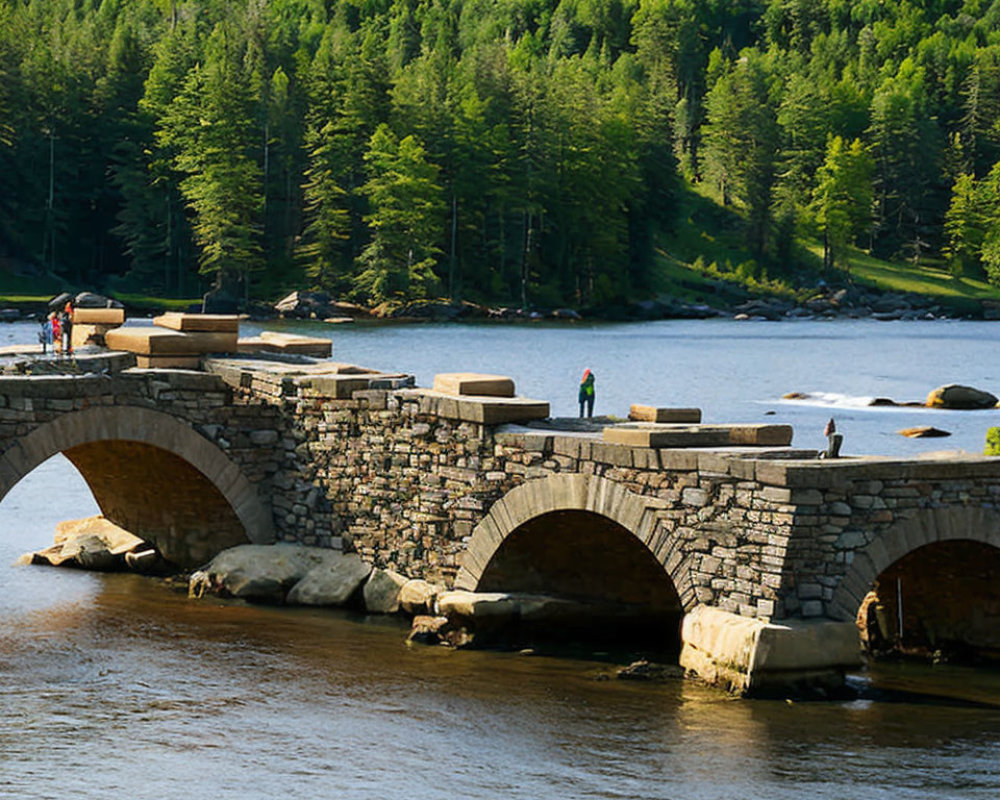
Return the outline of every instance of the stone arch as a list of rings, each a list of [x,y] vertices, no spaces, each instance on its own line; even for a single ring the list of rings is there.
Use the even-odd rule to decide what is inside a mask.
[[[667,533],[655,511],[664,507],[663,501],[637,495],[618,483],[599,476],[574,474],[557,474],[528,481],[514,488],[496,502],[473,531],[455,582],[456,588],[476,591],[490,562],[510,536],[527,524],[544,516],[561,512],[586,512],[606,519],[629,534],[650,553],[660,565],[676,591],[685,612],[697,604],[687,565],[676,550],[674,538]]]
[[[940,542],[967,540],[993,546],[1000,549],[1000,512],[982,507],[961,506],[924,509],[911,517],[901,520],[884,531],[865,547],[856,551],[847,572],[835,591],[830,608],[830,617],[846,621],[853,621],[864,598],[880,575],[892,565],[917,549]]]
[[[253,543],[266,543],[274,540],[272,514],[240,468],[213,443],[186,423],[169,414],[151,409],[127,406],[108,406],[68,412],[47,423],[43,423],[11,445],[0,457],[0,500],[22,478],[55,454],[64,453],[77,465],[107,517],[118,522],[105,508],[116,505],[109,495],[117,493],[120,506],[123,485],[127,484],[127,466],[119,468],[114,479],[102,479],[99,464],[103,453],[121,457],[123,453],[152,458],[158,462],[148,470],[163,465],[197,486],[198,490],[213,496],[214,507],[231,513],[242,529],[241,536]],[[178,489],[164,476],[164,491]]]

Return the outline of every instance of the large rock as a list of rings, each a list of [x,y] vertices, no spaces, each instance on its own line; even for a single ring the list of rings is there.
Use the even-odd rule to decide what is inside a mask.
[[[313,606],[340,606],[347,603],[371,572],[371,566],[366,563],[356,554],[338,554],[337,558],[329,561],[311,570],[291,588],[286,599],[286,603]]]
[[[329,294],[322,292],[294,291],[274,304],[274,310],[285,317],[308,318],[323,318],[337,315]]]
[[[230,315],[238,313],[238,300],[223,288],[216,288],[206,293],[203,297],[201,312],[205,314]]]
[[[969,410],[994,408],[999,400],[994,394],[967,386],[956,384],[948,384],[932,390],[928,395],[924,405],[928,407]]]
[[[124,308],[121,302],[96,293],[88,292],[81,292],[72,299],[73,308],[78,309],[84,308],[89,309],[114,308]],[[65,304],[64,300],[60,307]]]
[[[99,515],[87,518],[59,523],[56,528],[53,546],[34,553],[27,554],[20,560],[24,563],[46,564],[54,566],[68,566],[97,571],[115,571],[127,569],[126,554],[151,548],[150,544]]]
[[[392,614],[397,612],[400,607],[399,599],[402,588],[409,581],[406,577],[390,570],[376,569],[372,570],[364,586],[363,593],[366,610],[371,613]]]
[[[436,586],[422,579],[410,579],[402,587],[398,598],[400,607],[405,613],[416,616],[426,614],[432,611],[434,598],[443,591],[442,587]]]
[[[285,542],[273,545],[242,545],[222,551],[211,562],[191,576],[188,593],[196,598],[209,593],[261,602],[281,603],[287,592],[304,578],[311,570],[332,565],[344,557],[340,552],[324,548],[306,547]]]
[[[525,624],[539,626],[564,624],[589,613],[589,606],[569,599],[543,595],[512,593],[482,593],[457,590],[440,593],[434,602],[439,615],[447,617],[455,627],[463,627],[476,632],[494,632],[515,625]]]

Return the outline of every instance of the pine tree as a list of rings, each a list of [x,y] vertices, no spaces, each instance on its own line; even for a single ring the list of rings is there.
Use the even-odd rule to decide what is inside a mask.
[[[372,212],[364,219],[372,230],[372,239],[359,258],[360,273],[357,280],[358,285],[372,300],[379,301],[401,297],[427,297],[438,289],[440,282],[434,271],[442,235],[443,207],[440,187],[437,182],[437,168],[427,161],[425,150],[413,136],[398,139],[388,126],[383,124],[376,129],[365,157],[371,177],[361,190],[368,200]]]

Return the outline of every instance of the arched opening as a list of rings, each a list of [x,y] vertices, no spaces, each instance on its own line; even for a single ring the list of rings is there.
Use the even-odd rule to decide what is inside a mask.
[[[151,543],[168,562],[184,567],[198,566],[206,562],[219,551],[249,541],[244,527],[233,509],[216,486],[189,463],[171,452],[142,442],[112,440],[83,444],[66,450],[64,454],[78,470],[91,490],[103,516],[126,530]]]
[[[567,601],[565,607],[530,628],[529,634],[548,638],[582,640],[614,646],[635,647],[670,655],[679,650],[679,626],[683,611],[679,595],[668,574],[645,544],[621,524],[601,514],[584,510],[560,510],[544,513],[521,524],[506,537],[486,564],[478,583],[477,591],[520,593],[552,596]]]
[[[907,656],[965,662],[987,661],[1000,662],[1000,548],[979,541],[955,539],[921,546],[895,561],[880,573],[861,604],[857,619],[866,648],[872,657]]]
[[[65,414],[32,430],[0,454],[0,499],[26,475],[58,453],[63,453],[82,475],[106,519],[154,545],[163,557],[180,568],[199,566],[221,550],[242,542],[266,543],[273,540],[272,516],[240,469],[216,445],[181,420],[162,412],[130,407],[97,407]]]

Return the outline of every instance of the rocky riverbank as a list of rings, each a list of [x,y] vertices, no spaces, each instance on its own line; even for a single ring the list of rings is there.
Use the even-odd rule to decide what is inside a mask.
[[[640,634],[650,615],[645,610],[625,604],[590,602],[546,595],[498,592],[484,593],[454,590],[420,579],[410,579],[393,571],[370,566],[355,553],[347,554],[330,549],[278,543],[274,545],[241,545],[224,551],[189,577],[189,597],[198,598],[211,595],[273,605],[347,608],[370,614],[402,615],[411,619],[410,642],[458,647],[519,647],[538,638],[545,641],[600,638],[600,631],[610,632],[617,641],[625,629]]]
[[[954,305],[932,296],[878,291],[856,287],[835,289],[822,288],[795,298],[773,296],[747,297],[742,295],[723,303],[721,298],[734,298],[732,290],[720,293],[711,303],[693,302],[665,295],[652,299],[618,303],[577,309],[568,307],[523,309],[509,306],[494,306],[444,299],[422,300],[403,303],[386,303],[371,307],[337,299],[324,292],[294,291],[274,304],[254,300],[245,311],[251,319],[262,321],[272,319],[310,319],[339,324],[357,321],[432,322],[477,320],[522,322],[555,321],[651,321],[667,319],[698,319],[727,318],[739,321],[766,321],[816,319],[873,319],[883,321],[905,320],[968,319],[1000,320],[1000,303],[991,301]],[[0,322],[41,320],[46,313],[45,303],[14,303],[0,309]],[[128,308],[130,317],[150,315],[154,308]],[[196,312],[204,310],[199,302],[189,310]],[[236,311],[234,302],[224,312]]]
[[[730,318],[738,321],[858,318],[869,318],[882,321],[965,318],[1000,319],[1000,306],[984,302],[977,307],[952,307],[930,296],[873,291],[857,287],[834,289],[823,288],[797,299],[771,296],[744,299],[725,305],[690,302],[666,296],[655,299],[578,309],[564,308],[525,310],[513,307],[481,305],[465,301],[426,300],[366,307],[337,300],[322,292],[294,291],[273,306],[274,315],[286,318],[323,320],[338,323],[359,320],[427,321],[493,320],[498,321],[585,320],[628,321],[647,321],[667,319],[693,319]],[[268,310],[259,308],[256,313],[266,315]]]

